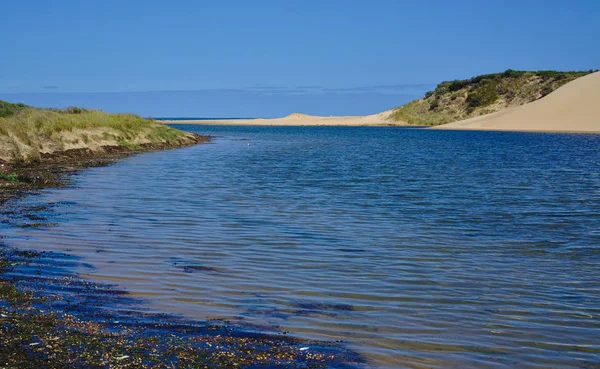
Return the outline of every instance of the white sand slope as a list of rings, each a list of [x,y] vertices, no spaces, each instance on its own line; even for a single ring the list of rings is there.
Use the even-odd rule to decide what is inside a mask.
[[[229,120],[178,120],[176,121],[166,120],[162,122],[172,124],[198,124],[221,125],[246,125],[301,126],[366,126],[389,125],[405,125],[401,122],[389,122],[388,118],[392,110],[389,110],[381,113],[365,116],[334,116],[328,117],[318,116],[314,116],[298,113],[294,113],[282,118],[268,119]]]
[[[600,132],[600,72],[596,72],[570,82],[543,98],[534,102],[517,107],[508,109],[495,113],[435,127],[433,129],[495,130],[522,131]]]

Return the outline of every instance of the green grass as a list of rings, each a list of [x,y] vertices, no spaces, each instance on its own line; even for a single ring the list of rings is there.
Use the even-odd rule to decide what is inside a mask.
[[[504,72],[477,76],[470,79],[440,82],[434,91],[428,91],[422,99],[415,100],[395,109],[390,116],[390,121],[401,121],[413,125],[423,125],[434,126],[498,111],[508,107],[519,106],[536,100],[547,95],[567,83],[595,71],[564,72],[556,71],[516,71],[510,69]]]
[[[52,146],[62,150],[68,144],[74,144],[90,145],[99,140],[109,141],[109,143],[103,142],[102,145],[119,145],[127,147],[133,150],[142,150],[141,143],[175,143],[182,139],[187,134],[158,122],[132,114],[111,114],[97,110],[89,110],[73,107],[65,109],[41,109],[0,101],[0,158],[6,159],[7,155],[26,160],[38,157],[40,148]]]
[[[181,132],[165,125],[159,124],[151,131],[153,132],[146,134],[146,138],[153,142],[167,142],[171,141],[176,140],[181,136]]]
[[[22,103],[16,103],[18,104],[2,101],[0,99],[0,117],[7,117],[11,116],[20,111],[28,107],[28,106]]]
[[[15,172],[9,174],[2,170],[1,172],[0,170],[0,180],[3,180],[11,182],[18,182],[18,177],[16,173],[13,173]]]
[[[27,126],[39,132],[49,135],[63,131],[72,131],[76,129],[111,128],[125,133],[126,137],[150,127],[152,123],[138,116],[131,114],[110,114],[99,111],[89,111],[75,114],[59,112],[48,110],[30,109],[12,117],[12,123],[21,126]]]
[[[128,142],[124,140],[120,140],[122,141],[119,141],[119,145],[123,146],[130,149],[131,150],[136,151],[140,151],[142,150],[142,146]]]
[[[438,112],[431,108],[430,103],[424,103],[423,100],[415,100],[395,110],[391,115],[391,119],[395,121],[402,121],[414,125],[438,125],[443,124],[451,120],[451,116],[442,112]]]
[[[182,136],[183,132],[174,129],[150,119],[146,119],[133,114],[111,114],[96,110],[85,110],[77,108],[68,108],[64,110],[26,108],[14,111],[12,115],[0,117],[0,135],[6,135],[10,132],[26,136],[30,132],[48,135],[64,131],[71,131],[77,129],[109,128],[124,133],[125,139],[147,130],[153,131],[158,129],[161,133],[158,137],[167,137],[161,132],[169,132],[168,137],[174,139]]]

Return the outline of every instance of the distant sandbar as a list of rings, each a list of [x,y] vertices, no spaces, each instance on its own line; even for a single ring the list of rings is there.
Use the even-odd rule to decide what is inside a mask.
[[[188,124],[211,125],[245,125],[268,126],[375,126],[406,125],[402,122],[393,122],[387,119],[392,111],[387,111],[382,113],[365,116],[331,116],[327,117],[321,116],[315,116],[298,113],[294,113],[282,118],[266,119],[268,118],[246,119],[205,120],[162,120],[162,122],[169,124]]]

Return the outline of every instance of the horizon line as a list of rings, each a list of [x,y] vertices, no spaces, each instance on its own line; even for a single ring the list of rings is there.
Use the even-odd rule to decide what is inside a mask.
[[[59,94],[63,93],[67,94],[111,94],[134,93],[147,93],[170,92],[190,92],[213,91],[237,91],[258,93],[263,92],[277,93],[278,91],[286,93],[292,90],[312,92],[371,92],[366,89],[376,90],[379,89],[390,89],[408,87],[415,87],[424,88],[437,85],[439,83],[410,83],[408,84],[394,84],[365,86],[365,85],[350,87],[339,87],[313,86],[309,87],[303,86],[288,87],[282,86],[272,87],[274,86],[256,86],[236,88],[210,88],[188,89],[173,89],[145,90],[109,91],[60,91],[60,87],[51,90],[43,91],[0,91],[0,94],[10,95],[11,94]]]

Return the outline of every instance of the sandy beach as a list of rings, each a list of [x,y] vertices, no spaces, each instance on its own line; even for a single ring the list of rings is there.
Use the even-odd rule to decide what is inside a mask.
[[[434,127],[431,129],[490,130],[563,132],[600,132],[600,71],[568,83],[545,97],[532,103],[490,114]],[[168,124],[240,125],[273,126],[406,126],[405,122],[389,120],[392,109],[377,114],[362,116],[315,116],[298,113],[294,113],[282,118],[266,119],[267,118],[224,120],[162,120]]]
[[[572,81],[543,98],[534,102],[517,107],[508,109],[495,113],[435,127],[433,129],[487,130],[520,131],[571,132],[600,132],[600,71]]]
[[[282,118],[265,119],[267,118],[247,119],[221,120],[163,120],[164,123],[171,124],[194,124],[217,125],[245,125],[268,126],[372,126],[405,125],[403,122],[392,122],[387,119],[393,110],[389,110],[381,113],[365,116],[315,116],[298,113],[294,113]]]

